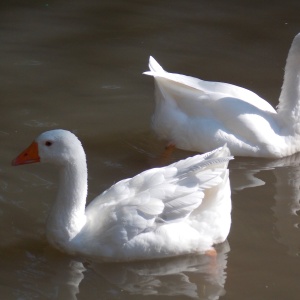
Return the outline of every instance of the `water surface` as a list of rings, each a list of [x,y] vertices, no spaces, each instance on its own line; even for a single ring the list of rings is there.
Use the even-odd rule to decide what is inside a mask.
[[[232,228],[227,242],[217,247],[218,256],[216,261],[204,256],[182,257],[150,263],[98,264],[62,254],[51,248],[45,238],[45,221],[57,188],[56,169],[40,165],[31,165],[15,168],[10,167],[11,160],[41,132],[49,129],[62,128],[73,131],[80,137],[87,152],[89,172],[89,200],[119,180],[136,174],[157,164],[157,158],[164,146],[151,132],[150,121],[153,108],[153,79],[141,74],[147,70],[149,55],[154,56],[167,70],[215,81],[229,82],[251,89],[276,106],[281,86],[285,61],[292,39],[300,30],[299,1],[208,1],[155,1],[107,1],[31,1],[0,4],[0,46],[1,88],[0,133],[0,291],[1,299],[141,299],[142,295],[149,299],[231,299],[298,299],[300,291],[299,282],[300,224],[299,199],[300,155],[274,161],[239,157],[229,164],[233,196]],[[172,161],[189,156],[189,152],[175,151]]]

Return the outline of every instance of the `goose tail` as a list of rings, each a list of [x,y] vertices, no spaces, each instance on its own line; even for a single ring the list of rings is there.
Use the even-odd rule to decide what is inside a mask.
[[[150,71],[147,71],[142,74],[153,76],[158,75],[163,73],[167,73],[166,72],[152,56],[150,56],[149,61],[149,67]]]

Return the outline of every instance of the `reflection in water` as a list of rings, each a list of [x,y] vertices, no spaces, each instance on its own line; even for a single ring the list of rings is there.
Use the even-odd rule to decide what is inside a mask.
[[[245,188],[257,187],[265,184],[265,182],[255,176],[262,170],[271,170],[276,179],[274,183],[275,188],[274,193],[275,204],[272,208],[276,220],[274,225],[276,230],[274,234],[276,241],[284,245],[288,248],[288,254],[294,256],[299,255],[300,251],[300,200],[300,152],[291,156],[276,160],[254,160],[244,161],[238,164],[238,169],[234,169],[234,180],[231,180],[232,190],[241,190]]]
[[[249,188],[261,186],[265,184],[266,183],[262,180],[256,177],[255,175],[261,171],[259,170],[247,170],[243,168],[242,167],[239,173],[239,176],[236,176],[235,180],[231,180],[231,187],[233,192],[242,190],[246,188]]]
[[[300,153],[297,154],[278,161],[285,168],[276,168],[274,171],[276,178],[275,188],[276,186],[275,203],[273,208],[274,214],[277,219],[275,225],[276,230],[275,233],[275,239],[280,243],[284,245],[288,248],[288,254],[294,256],[300,254],[300,215],[299,217],[300,206]]]
[[[92,265],[93,270],[99,275],[109,282],[114,284],[118,288],[127,292],[131,295],[176,296],[185,296],[197,299],[219,299],[220,296],[225,294],[224,288],[226,277],[227,256],[229,249],[229,244],[226,242],[217,247],[218,254],[216,258],[204,255],[186,256],[170,259],[144,262],[120,264],[104,264]],[[111,296],[118,298],[118,294],[115,290]]]
[[[184,296],[196,299],[217,299],[225,293],[224,287],[226,276],[227,254],[230,246],[226,242],[216,248],[218,254],[216,258],[203,255],[197,256],[187,256],[169,259],[146,262],[101,264],[85,263],[58,252],[49,247],[43,249],[39,246],[33,250],[29,250],[27,244],[27,250],[22,249],[6,252],[1,250],[0,293],[6,299],[85,299],[85,295],[89,295],[88,299],[119,298],[123,292],[130,295],[165,296]]]
[[[84,268],[81,262],[72,259],[59,253],[55,252],[51,248],[46,248],[46,251],[40,249],[40,245],[36,245],[36,249],[32,249],[33,243],[25,245],[17,245],[14,250],[9,249],[5,250],[1,249],[1,263],[0,278],[1,282],[0,291],[1,299],[66,299],[75,300],[79,290],[79,285],[84,276],[83,275]],[[21,249],[26,246],[27,250]]]

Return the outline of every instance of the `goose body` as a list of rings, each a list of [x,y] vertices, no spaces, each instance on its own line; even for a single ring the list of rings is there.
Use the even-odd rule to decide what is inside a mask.
[[[231,219],[231,196],[227,165],[231,157],[228,148],[224,146],[206,154],[194,156],[162,168],[156,168],[145,171],[131,178],[120,181],[98,196],[86,208],[87,184],[87,169],[85,153],[81,144],[77,137],[69,131],[63,130],[54,130],[43,133],[37,137],[30,147],[23,151],[11,164],[16,165],[39,162],[46,162],[58,165],[60,177],[57,197],[48,216],[46,231],[49,242],[55,247],[68,253],[83,255],[91,258],[109,261],[122,261],[152,259],[194,253],[202,253],[212,249],[213,244],[220,243],[226,239],[230,229]]]
[[[205,81],[184,75],[169,73],[162,68],[154,58],[150,57],[149,65],[150,71],[144,73],[155,78],[155,110],[152,121],[154,130],[158,136],[172,143],[177,147],[186,150],[205,152],[209,151],[226,143],[233,155],[238,156],[246,156],[276,158],[287,156],[300,151],[300,33],[294,39],[288,55],[285,70],[284,80],[277,110],[276,110],[266,101],[247,89],[227,83]]]

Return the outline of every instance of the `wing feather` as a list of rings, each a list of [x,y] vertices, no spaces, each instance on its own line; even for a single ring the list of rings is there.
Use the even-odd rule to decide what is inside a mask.
[[[86,211],[88,216],[101,233],[101,236],[115,243],[122,244],[139,234],[153,230],[162,222],[177,222],[186,218],[201,205],[205,195],[205,191],[221,183],[226,175],[227,164],[231,158],[228,148],[225,146],[208,153],[191,157],[166,167],[147,170],[132,178],[121,181],[117,183],[98,197],[88,206]],[[95,221],[96,215],[99,220]]]

